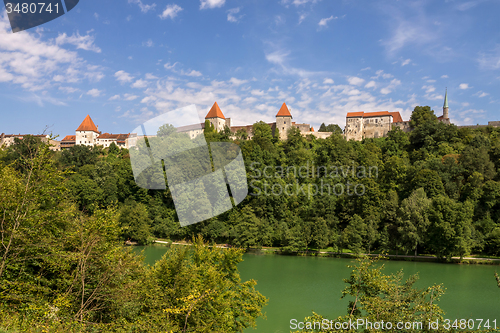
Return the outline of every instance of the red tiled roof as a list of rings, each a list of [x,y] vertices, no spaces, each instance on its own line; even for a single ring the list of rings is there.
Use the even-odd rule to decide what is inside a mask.
[[[385,116],[390,116],[391,114],[387,111],[380,111],[376,112],[364,112],[364,118],[376,117]]]
[[[103,133],[98,136],[97,139],[109,139],[124,140],[128,138],[129,136],[129,134],[117,134]]]
[[[76,141],[76,135],[68,135],[60,142],[69,141]]]
[[[96,126],[92,120],[88,114],[81,124],[77,129],[76,131],[92,131],[98,133],[98,130]]]
[[[363,117],[364,113],[365,112],[351,112],[347,113],[347,114],[346,118],[357,117]]]
[[[100,134],[97,138],[98,139],[117,139],[118,137],[118,135],[117,134],[103,133],[104,134]]]
[[[403,120],[399,112],[390,112],[390,113],[393,117],[393,122],[396,123],[403,122]]]
[[[399,112],[378,111],[374,112],[348,112],[346,118],[362,117],[365,118],[375,117],[386,116],[392,116],[393,118],[393,122],[403,122],[402,118]]]
[[[212,118],[220,118],[225,119],[225,118],[216,101],[206,116],[205,119]]]
[[[279,111],[276,116],[291,117],[292,117],[286,104],[287,103],[283,103]]]

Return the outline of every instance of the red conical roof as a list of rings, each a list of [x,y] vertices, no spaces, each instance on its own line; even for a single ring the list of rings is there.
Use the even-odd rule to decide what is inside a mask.
[[[278,117],[279,116],[288,117],[292,117],[286,104],[287,103],[283,103],[283,104],[280,109],[276,116]]]
[[[216,101],[206,116],[205,119],[212,118],[220,118],[225,119],[225,118]]]
[[[96,126],[92,120],[88,114],[81,124],[77,129],[76,131],[92,131],[98,133],[98,130]]]

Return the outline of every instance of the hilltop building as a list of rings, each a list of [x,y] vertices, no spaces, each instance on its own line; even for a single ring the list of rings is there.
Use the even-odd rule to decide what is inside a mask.
[[[137,135],[135,134],[117,134],[103,133],[98,131],[98,126],[96,126],[88,114],[75,132],[75,135],[67,135],[61,142],[61,148],[66,149],[76,145],[94,146],[99,145],[105,147],[109,147],[114,142],[119,148],[129,148],[136,145]]]
[[[276,115],[276,121],[268,124],[271,128],[273,135],[278,131],[281,140],[286,140],[288,130],[292,128],[298,128],[303,136],[312,135],[318,138],[324,138],[328,137],[333,133],[329,132],[314,132],[313,128],[311,128],[309,124],[299,124],[292,121],[293,118],[287,105],[284,102]],[[235,138],[238,131],[244,131],[250,140],[253,136],[253,125],[231,126],[231,118],[226,118],[217,103],[216,101],[204,119],[207,120],[213,125],[216,131],[223,131],[226,126],[229,128],[234,138]],[[205,125],[204,122],[201,127],[196,125],[182,127],[178,128],[178,132],[182,132],[187,133],[192,138],[202,133]]]
[[[18,134],[19,135],[11,134],[7,134],[3,133],[1,134],[0,135],[0,148],[4,147],[8,147],[15,143],[15,139],[23,139],[23,137],[27,136],[31,136],[35,137],[40,138],[42,142],[51,144],[50,150],[57,151],[61,149],[59,141],[53,140],[50,139],[50,135],[40,135],[22,134],[24,135]]]
[[[385,137],[389,131],[397,127],[399,127],[402,131],[407,132],[411,131],[410,125],[409,121],[404,121],[399,112],[378,111],[376,112],[348,112],[346,118],[346,126],[344,132],[345,140],[351,140],[360,141],[366,138],[374,138]],[[438,117],[438,120],[446,124],[450,124],[447,92],[446,90],[443,108],[443,115]]]

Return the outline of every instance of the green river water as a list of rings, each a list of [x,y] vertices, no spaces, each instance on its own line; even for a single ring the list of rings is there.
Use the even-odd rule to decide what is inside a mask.
[[[257,329],[249,329],[245,332],[268,333],[290,333],[290,319],[301,321],[313,311],[331,319],[346,314],[348,299],[340,299],[345,284],[342,279],[348,278],[351,271],[347,266],[354,261],[349,259],[271,255],[245,254],[239,268],[242,280],[257,279],[257,290],[269,299],[268,305],[263,309],[268,319],[257,319]],[[447,291],[438,303],[446,313],[445,318],[453,319],[482,319],[497,320],[497,325],[500,326],[500,290],[497,286],[494,276],[495,271],[500,272],[500,266],[480,265],[461,265],[424,262],[384,261],[386,275],[403,269],[405,277],[418,272],[420,278],[416,285],[421,288],[436,284],[443,284]],[[137,247],[138,251],[144,249],[147,263],[152,264],[166,252],[166,246],[156,245],[155,246]]]

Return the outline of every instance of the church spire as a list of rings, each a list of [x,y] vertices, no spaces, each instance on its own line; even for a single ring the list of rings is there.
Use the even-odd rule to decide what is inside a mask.
[[[443,109],[443,119],[449,119],[449,109],[448,104],[447,89],[446,89],[444,102]]]
[[[448,104],[447,91],[447,87],[446,89],[444,103],[443,108],[448,108]]]

